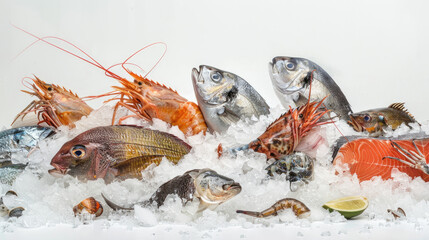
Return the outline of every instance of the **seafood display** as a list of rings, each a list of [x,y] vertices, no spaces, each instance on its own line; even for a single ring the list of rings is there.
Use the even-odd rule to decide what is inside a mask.
[[[15,192],[10,190],[11,191],[6,192],[6,194],[2,197],[0,199],[0,217],[8,216],[9,217],[21,217],[23,212],[25,209],[22,207],[18,207],[11,209],[10,209],[4,204],[3,199],[4,196],[9,196],[13,195],[14,196],[18,196]]]
[[[307,103],[310,89],[310,82],[312,85],[312,92],[310,101],[320,101],[326,97],[326,99],[322,107],[328,109],[341,119],[348,119],[349,115],[352,111],[350,105],[345,96],[339,87],[324,69],[315,63],[307,59],[290,57],[279,57],[274,58],[269,64],[269,71],[275,93],[280,100],[284,107],[288,108],[292,103],[296,106],[301,106]],[[313,80],[310,79],[313,74]]]
[[[177,195],[181,199],[183,204],[196,198],[200,200],[199,211],[207,209],[214,209],[214,208],[235,196],[241,192],[241,188],[240,184],[229,178],[221,175],[210,169],[194,169],[186,172],[182,175],[174,178],[160,186],[150,199],[142,203],[136,203],[140,205],[149,205],[155,202],[158,207],[164,204],[166,197],[171,194]],[[103,195],[106,202],[112,209],[117,210],[123,209],[126,210],[133,210],[133,207],[121,207],[109,200]]]
[[[269,108],[265,101],[253,87],[246,81],[240,77],[232,73],[228,72],[212,67],[204,65],[200,65],[198,70],[193,67],[192,74],[192,81],[197,101],[203,114],[210,132],[224,133],[228,129],[230,125],[241,119],[251,118],[253,116],[258,117],[262,115],[266,115],[270,113]]]
[[[119,124],[123,120],[129,117],[138,117],[150,121],[154,118],[160,119],[174,126],[178,126],[181,131],[186,135],[194,135],[201,132],[205,133],[207,129],[206,123],[198,105],[185,99],[172,89],[127,70],[127,71],[134,79],[134,83],[115,75],[113,77],[119,81],[122,85],[121,87],[114,86],[113,88],[121,94],[121,98],[115,98],[110,100],[119,100],[115,107],[115,112],[118,107],[122,106],[130,110],[134,115],[127,116],[119,119]],[[115,120],[115,114],[113,115],[112,125]]]
[[[338,151],[334,151],[334,156],[333,165],[340,165],[347,164],[351,174],[356,174],[360,181],[366,181],[376,177],[380,177],[385,180],[391,178],[392,169],[397,169],[413,178],[420,177],[425,181],[429,181],[429,168],[427,160],[429,156],[429,137],[419,138],[408,138],[411,136],[403,136],[396,139],[392,139],[359,138],[342,144],[337,145]]]
[[[62,87],[52,84],[48,84],[36,77],[33,80],[32,88],[33,92],[22,90],[22,91],[38,98],[40,100],[34,100],[23,110],[17,116],[12,124],[19,118],[24,118],[28,113],[33,112],[37,114],[40,124],[44,123],[50,126],[57,128],[63,125],[73,128],[76,121],[80,120],[84,116],[88,116],[94,110],[90,107],[74,93]]]
[[[278,201],[269,208],[260,212],[256,212],[239,210],[235,211],[238,213],[244,214],[255,217],[262,218],[271,216],[275,216],[281,211],[287,209],[292,209],[292,210],[297,217],[302,218],[310,216],[311,213],[310,210],[305,204],[298,200],[291,198],[285,198]]]
[[[85,199],[77,205],[73,207],[73,211],[75,215],[81,214],[85,211],[89,213],[89,214],[93,214],[96,216],[94,217],[99,217],[103,212],[103,208],[101,204],[92,197]]]
[[[14,128],[6,130],[0,132],[0,162],[6,160],[11,160],[15,158],[21,157],[25,157],[37,146],[38,142],[48,137],[49,137],[55,133],[54,129],[49,127],[35,126],[28,126],[26,127]]]
[[[49,171],[52,174],[68,174],[83,179],[91,180],[101,178],[109,182],[116,178],[122,179],[131,178],[141,178],[141,171],[153,164],[159,164],[164,157],[175,164],[185,155],[190,151],[191,147],[180,139],[170,134],[163,132],[135,126],[106,126],[104,127],[97,127],[82,133],[63,145],[51,161],[51,165],[56,168]]]
[[[385,108],[379,108],[350,114],[350,121],[347,122],[352,126],[355,131],[360,132],[364,131],[378,135],[381,135],[385,127],[390,127],[394,130],[398,128],[402,124],[408,125],[410,123],[415,123],[416,121],[412,115],[406,110],[403,103],[394,103]]]

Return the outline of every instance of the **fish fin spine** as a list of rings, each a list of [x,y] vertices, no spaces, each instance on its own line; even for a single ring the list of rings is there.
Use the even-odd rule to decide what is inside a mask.
[[[388,108],[390,108],[402,111],[408,115],[409,117],[415,121],[416,121],[413,115],[409,113],[407,109],[404,106],[405,103],[394,103],[388,106]]]

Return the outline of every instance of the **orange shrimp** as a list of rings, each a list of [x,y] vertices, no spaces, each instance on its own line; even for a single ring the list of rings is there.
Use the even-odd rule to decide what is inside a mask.
[[[75,127],[74,121],[75,122],[79,120],[84,116],[88,116],[94,110],[90,107],[74,93],[62,87],[52,84],[48,84],[36,77],[33,80],[32,88],[33,92],[23,90],[21,91],[37,97],[40,100],[34,100],[22,111],[17,115],[12,124],[20,117],[24,118],[29,112],[34,112],[38,115],[39,123],[37,124],[45,123],[50,126],[57,128],[62,125],[68,126],[71,128]]]

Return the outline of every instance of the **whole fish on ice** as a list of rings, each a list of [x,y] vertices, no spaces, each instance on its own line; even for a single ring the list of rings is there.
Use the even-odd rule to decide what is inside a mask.
[[[195,198],[199,198],[200,204],[199,211],[207,209],[214,209],[214,208],[235,196],[241,192],[241,188],[240,184],[229,178],[221,175],[210,169],[194,169],[183,173],[185,174],[176,177],[161,185],[155,193],[151,197],[149,200],[136,204],[143,205],[149,205],[155,202],[159,208],[159,206],[163,205],[168,195],[173,194],[181,198],[184,204],[189,201],[191,201]],[[109,200],[103,195],[102,195],[108,205],[115,210],[125,209],[123,210],[133,210],[133,207],[121,207]]]
[[[141,171],[153,163],[158,165],[165,156],[170,162],[176,163],[191,150],[190,146],[175,136],[167,133],[135,126],[104,126],[91,129],[80,134],[73,139],[65,143],[53,158],[50,164],[56,168],[49,171],[52,174],[67,174],[78,177],[80,179],[93,179],[102,178],[108,182],[112,181],[115,178],[123,179],[128,178],[141,178]]]
[[[253,116],[258,117],[262,115],[266,115],[270,112],[269,107],[264,100],[259,94],[250,84],[240,77],[232,73],[228,72],[212,67],[204,65],[200,65],[198,70],[193,67],[192,74],[192,80],[198,104],[202,112],[207,125],[210,131],[222,133],[226,131],[231,124],[235,123],[241,119],[250,118]]]
[[[413,178],[420,177],[425,181],[429,181],[429,169],[428,165],[429,153],[429,136],[422,134],[413,134],[411,135],[405,135],[394,138],[376,138],[348,137],[348,141],[343,138],[339,139],[334,149],[333,160],[333,165],[342,165],[347,164],[351,174],[356,174],[360,181],[365,181],[378,176],[385,180],[391,178],[392,169],[397,169]]]
[[[269,64],[269,71],[273,86],[277,96],[280,100],[283,106],[287,108],[293,103],[297,106],[300,106],[308,102],[310,80],[313,74],[311,97],[311,101],[319,101],[325,97],[324,106],[336,114],[339,118],[348,120],[350,112],[352,112],[351,107],[345,96],[339,87],[324,69],[310,60],[302,58],[286,57],[279,57],[274,58]]]
[[[385,128],[390,127],[394,130],[398,128],[403,123],[407,125],[407,127],[409,123],[416,123],[416,121],[412,115],[404,108],[404,103],[394,103],[385,108],[380,108],[368,110],[356,113],[350,114],[350,121],[347,122],[352,126],[354,130],[358,132],[362,132],[366,131],[374,135],[382,135]]]
[[[26,158],[30,151],[34,149],[40,141],[54,134],[55,133],[54,129],[49,127],[35,126],[28,126],[26,127],[14,128],[6,130],[0,132],[0,162],[5,161],[11,160],[19,158]]]

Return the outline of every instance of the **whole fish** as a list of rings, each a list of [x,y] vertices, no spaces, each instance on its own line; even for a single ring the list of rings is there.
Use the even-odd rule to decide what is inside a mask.
[[[51,161],[51,165],[56,168],[49,171],[52,174],[67,174],[78,177],[80,179],[93,179],[102,178],[108,182],[112,181],[115,178],[123,179],[132,177],[137,178],[141,178],[141,171],[153,163],[158,165],[165,156],[169,161],[176,163],[185,155],[190,152],[191,147],[183,141],[173,135],[163,132],[135,126],[104,126],[91,129],[80,134],[70,141],[65,143]]]
[[[198,198],[200,202],[199,211],[202,211],[208,208],[213,209],[241,192],[241,188],[240,184],[229,178],[221,175],[210,169],[194,169],[184,173],[183,175],[177,176],[169,181],[161,185],[156,192],[152,195],[150,199],[146,201],[137,204],[146,206],[155,202],[159,208],[162,204],[163,205],[168,195],[173,194],[179,196],[185,205],[189,201],[193,201],[194,198]],[[103,195],[102,195],[108,205],[115,210],[133,210],[133,207],[121,207],[109,200]]]
[[[26,157],[32,149],[36,147],[39,141],[48,137],[55,133],[54,129],[49,127],[35,126],[30,126],[26,127],[14,128],[0,132],[0,162],[4,160],[11,160],[18,157]]]
[[[350,114],[350,121],[347,122],[352,126],[355,131],[361,132],[366,131],[370,133],[377,134],[383,134],[383,128],[390,127],[394,130],[397,129],[402,123],[407,124],[417,122],[414,118],[405,108],[403,103],[394,103],[386,108],[373,109],[356,113]]]
[[[14,164],[10,161],[4,161],[0,162],[0,183],[3,184],[12,185],[18,175],[23,172],[25,168],[28,165],[24,164]]]
[[[194,67],[192,71],[192,80],[198,104],[202,112],[207,125],[210,131],[222,133],[226,131],[231,124],[235,123],[241,119],[250,118],[254,116],[258,117],[262,115],[266,115],[270,113],[269,107],[264,100],[259,94],[250,84],[240,77],[232,73],[228,72],[212,67],[204,65],[199,65],[199,71]]]
[[[392,169],[396,169],[405,173],[413,178],[420,177],[427,182],[429,181],[429,136],[423,133],[404,135],[393,138],[387,138],[383,137],[379,138],[355,137],[340,138],[335,145],[333,156],[333,165],[340,165],[347,164],[351,174],[356,174],[359,181],[366,181],[376,177],[380,177],[384,180],[391,178]]]
[[[339,118],[348,120],[350,112],[352,112],[351,107],[342,91],[326,71],[312,61],[303,58],[285,57],[275,57],[269,65],[269,70],[274,89],[283,106],[287,108],[293,103],[297,106],[300,106],[308,102],[309,90],[310,82],[312,83],[311,101],[318,101],[327,96],[323,106],[335,113]],[[312,76],[314,80],[310,81]]]

